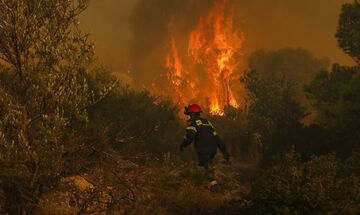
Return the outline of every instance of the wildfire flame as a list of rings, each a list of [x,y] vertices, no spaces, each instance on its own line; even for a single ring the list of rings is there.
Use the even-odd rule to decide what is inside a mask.
[[[212,114],[223,115],[223,109],[225,105],[230,105],[236,108],[239,106],[237,100],[234,96],[230,83],[233,78],[234,72],[238,67],[243,56],[242,47],[244,39],[243,34],[234,28],[233,18],[234,16],[234,8],[228,5],[227,0],[217,0],[207,15],[208,16],[200,17],[196,28],[192,30],[188,37],[187,46],[187,53],[180,53],[178,46],[178,42],[174,34],[170,38],[169,53],[166,58],[166,65],[168,69],[167,78],[170,80],[172,89],[177,95],[172,97],[176,100],[180,100],[183,104],[187,104],[192,101],[196,102],[203,106],[209,107]]]

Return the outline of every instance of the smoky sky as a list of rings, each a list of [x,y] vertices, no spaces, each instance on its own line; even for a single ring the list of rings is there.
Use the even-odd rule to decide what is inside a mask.
[[[169,41],[170,34],[187,41],[190,30],[196,27],[200,16],[204,16],[213,5],[214,0],[100,0],[93,0],[88,8],[81,17],[81,22],[84,29],[92,34],[92,38],[96,44],[96,51],[101,61],[110,67],[128,82],[127,71],[131,71],[130,76],[132,84],[139,86],[149,83],[166,69],[164,63]],[[254,51],[259,49],[276,50],[289,47],[296,48],[300,47],[312,51],[315,56],[320,58],[327,57],[333,62],[349,65],[354,64],[351,58],[345,55],[338,47],[335,36],[338,19],[342,4],[352,0],[304,0],[300,1],[294,0],[227,0],[236,6],[234,25],[244,33],[245,39],[244,48],[245,56],[249,56]],[[179,49],[185,49],[185,43],[180,43]]]

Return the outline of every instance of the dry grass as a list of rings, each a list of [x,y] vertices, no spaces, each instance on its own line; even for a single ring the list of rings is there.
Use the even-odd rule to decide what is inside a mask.
[[[140,215],[155,214],[159,215],[210,214],[214,214],[226,200],[238,198],[241,194],[249,192],[249,180],[256,170],[255,166],[234,161],[231,165],[219,162],[218,158],[215,159],[216,164],[210,172],[198,167],[193,163],[185,163],[181,162],[176,158],[167,153],[162,161],[141,161],[137,163],[136,159],[132,162],[124,160],[118,160],[112,165],[93,169],[86,174],[81,176],[94,187],[87,189],[81,188],[76,184],[76,180],[66,186],[60,186],[58,191],[52,192],[41,201],[40,214],[104,214],[108,213],[130,215]],[[208,176],[212,173],[219,182],[219,188],[216,193],[209,190]]]

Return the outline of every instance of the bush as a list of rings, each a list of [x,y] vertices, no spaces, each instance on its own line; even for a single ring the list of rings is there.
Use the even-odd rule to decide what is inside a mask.
[[[234,211],[243,212],[247,214],[356,214],[360,213],[360,178],[346,170],[350,167],[346,163],[342,163],[337,160],[335,154],[324,155],[319,157],[313,156],[311,160],[306,162],[302,162],[299,155],[292,149],[284,155],[275,158],[274,165],[263,170],[259,176],[252,185],[252,191],[240,201],[229,203],[223,209],[222,214],[230,214]]]
[[[160,157],[165,152],[178,152],[178,145],[181,141],[183,136],[182,134],[183,128],[182,122],[178,115],[179,111],[178,107],[169,100],[151,95],[147,90],[136,91],[117,83],[112,91],[101,101],[95,105],[89,108],[89,133],[93,135],[96,140],[92,142],[98,142],[111,149],[122,150],[128,153],[151,153]],[[100,90],[102,87],[101,82],[108,83],[113,83],[113,79],[110,73],[105,74],[100,69],[100,74],[89,77],[90,81],[93,85],[94,89]]]

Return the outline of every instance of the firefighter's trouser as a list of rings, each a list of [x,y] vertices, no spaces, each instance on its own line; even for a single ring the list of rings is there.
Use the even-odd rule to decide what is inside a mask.
[[[199,161],[198,165],[204,167],[206,169],[210,168],[208,166],[210,162],[212,162],[213,159],[216,153],[217,152],[209,153],[201,153],[197,152]]]
[[[214,176],[213,170],[209,170],[209,163],[211,163],[216,153],[216,152],[214,153],[198,153],[199,162],[199,166],[204,167],[204,168],[208,173],[208,179],[210,187],[210,188],[218,184]]]

